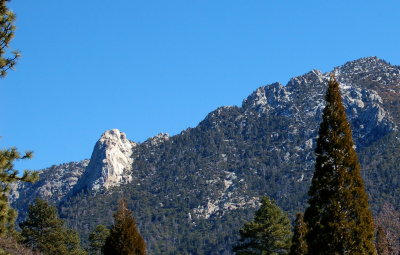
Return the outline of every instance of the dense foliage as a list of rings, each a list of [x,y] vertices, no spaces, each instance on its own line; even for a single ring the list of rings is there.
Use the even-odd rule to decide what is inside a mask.
[[[11,208],[8,201],[8,195],[10,188],[10,184],[17,181],[32,182],[36,181],[38,177],[38,174],[25,171],[23,175],[19,177],[18,171],[14,169],[14,163],[16,160],[27,159],[31,157],[32,153],[28,152],[22,155],[14,148],[0,150],[0,236],[4,236],[8,233],[14,233],[14,223],[17,214],[16,211]],[[7,0],[0,0],[0,77],[4,77],[9,69],[13,68],[16,62],[18,55],[17,51],[11,54],[14,56],[8,56],[8,50],[10,42],[14,36],[15,24],[14,26],[15,16],[7,7]]]
[[[110,234],[110,230],[105,226],[103,225],[99,225],[90,233],[89,237],[90,247],[89,251],[90,255],[102,255],[104,251],[103,250],[106,240]]]
[[[315,169],[309,193],[309,206],[306,210],[304,217],[308,228],[307,239],[309,254],[375,254],[374,239],[374,225],[368,203],[368,197],[364,189],[364,185],[360,171],[360,167],[352,138],[350,126],[346,118],[345,110],[343,106],[338,83],[332,75],[329,82],[326,97],[326,104],[323,114],[323,120],[320,126],[316,150],[316,160]]]
[[[80,240],[77,232],[65,227],[63,220],[59,219],[55,207],[51,206],[45,201],[40,199],[36,199],[35,203],[29,206],[28,217],[24,222],[20,223],[21,230],[21,235],[23,239],[23,243],[34,251],[38,251],[46,255],[85,255],[86,253],[80,247]]]
[[[9,47],[10,47],[10,43],[14,36],[15,28],[14,22],[15,24],[15,15],[12,11],[8,9],[7,4],[8,0],[0,0],[0,77],[4,77],[6,75],[8,70],[12,69],[16,63],[17,58],[19,57],[19,52],[15,51],[10,52]]]
[[[308,254],[308,247],[306,239],[307,229],[307,227],[304,221],[304,216],[301,212],[296,215],[296,219],[294,223],[294,232],[292,240],[292,246],[291,246],[289,255],[304,255]]]
[[[21,177],[18,172],[14,167],[14,161],[31,158],[33,152],[28,152],[22,155],[14,148],[0,150],[0,237],[8,236],[4,240],[10,240],[10,236],[15,235],[14,224],[17,214],[15,210],[10,207],[8,199],[11,184],[18,181],[27,182],[35,182],[38,178],[38,174],[27,171],[25,171]],[[16,51],[9,54],[9,45],[14,36],[15,26],[15,15],[7,6],[7,0],[0,0],[0,77],[2,78],[6,75],[8,70],[13,68],[19,55]]]
[[[237,255],[253,255],[262,254],[269,255],[288,254],[291,244],[291,239],[292,235],[290,222],[286,214],[267,197],[263,197],[261,201],[261,207],[257,210],[253,221],[246,223],[240,231],[240,237],[239,244],[233,247],[233,249]]]
[[[146,245],[144,241],[137,228],[136,222],[133,216],[131,211],[127,207],[126,200],[122,199],[119,202],[118,211],[114,215],[114,224],[110,230],[110,234],[107,238],[103,249],[105,255],[113,255],[117,254],[130,255],[146,255]]]
[[[17,181],[32,182],[36,181],[38,177],[38,173],[25,171],[22,176],[18,176],[18,171],[14,169],[14,160],[26,159],[31,157],[32,153],[29,152],[22,156],[20,154],[14,147],[10,149],[0,150],[0,236],[3,236],[14,231],[14,223],[17,214],[15,210],[10,207],[8,200],[8,195],[10,188],[10,184]]]

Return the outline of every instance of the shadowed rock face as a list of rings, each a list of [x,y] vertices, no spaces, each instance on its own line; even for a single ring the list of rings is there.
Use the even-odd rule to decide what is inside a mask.
[[[126,184],[132,182],[132,167],[133,161],[131,157],[132,151],[137,145],[137,144],[127,139],[125,133],[121,132],[117,129],[113,129],[105,132],[96,144],[91,157],[90,162],[81,178],[81,179],[77,185],[78,190],[82,188],[98,191],[102,188],[107,189],[118,186],[122,184]]]

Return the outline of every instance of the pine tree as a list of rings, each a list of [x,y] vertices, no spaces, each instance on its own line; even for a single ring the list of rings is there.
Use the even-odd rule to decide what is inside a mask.
[[[131,211],[127,207],[127,203],[125,199],[119,201],[118,211],[114,215],[114,224],[110,230],[110,234],[106,241],[104,248],[104,255],[113,255],[117,254],[122,255],[146,255],[146,245],[137,228],[136,223]]]
[[[326,105],[323,114],[323,120],[320,126],[319,135],[317,142],[315,171],[309,193],[309,206],[306,210],[304,219],[308,227],[307,239],[309,254],[364,254],[376,254],[373,243],[374,233],[373,222],[368,203],[368,199],[360,172],[360,165],[354,147],[350,126],[347,120],[340,93],[339,84],[332,74],[325,97]]]
[[[89,237],[90,247],[90,254],[93,255],[99,255],[103,254],[103,248],[105,244],[106,240],[110,234],[110,230],[105,226],[103,225],[99,225],[90,233]]]
[[[294,230],[294,234],[292,240],[292,244],[289,255],[304,255],[308,253],[307,243],[306,241],[307,227],[304,221],[304,216],[302,213],[298,213],[296,217]]]
[[[239,244],[233,247],[233,251],[240,255],[254,255],[258,254],[269,255],[288,254],[291,244],[291,239],[292,235],[290,222],[286,214],[267,197],[263,197],[261,201],[261,207],[256,211],[254,220],[245,224],[243,228],[240,231],[240,237]]]
[[[0,150],[0,238],[8,234],[14,234],[14,223],[17,215],[16,211],[11,208],[8,201],[8,195],[11,183],[18,181],[33,182],[38,179],[38,174],[25,171],[22,177],[18,177],[18,171],[14,169],[14,161],[16,160],[27,159],[31,157],[33,153],[29,152],[22,156],[15,148]],[[14,24],[15,20],[15,16],[13,12],[8,9],[6,0],[0,0],[0,78],[4,77],[7,73],[7,71],[13,68],[19,55],[19,52],[9,52],[9,44],[14,36],[15,26]]]
[[[59,219],[55,206],[50,206],[47,202],[41,199],[36,199],[34,204],[29,206],[28,215],[26,220],[20,224],[21,230],[21,235],[23,239],[23,243],[34,251],[38,251],[46,255],[85,255],[86,253],[80,247],[80,240],[77,232],[65,227],[63,220]]]
[[[384,230],[380,225],[377,230],[376,237],[376,244],[377,254],[380,255],[389,255],[389,245],[388,240],[386,234]]]
[[[19,160],[31,158],[32,154],[31,152],[27,152],[23,157],[14,147],[10,149],[0,150],[0,236],[3,236],[7,234],[14,234],[14,224],[17,214],[15,210],[10,207],[8,199],[8,195],[10,188],[10,184],[17,181],[32,182],[36,181],[38,178],[38,174],[34,172],[25,171],[22,176],[18,176],[18,171],[14,167],[14,161]]]
[[[8,0],[0,0],[0,77],[4,77],[7,73],[7,71],[13,68],[15,64],[17,59],[20,55],[19,52],[15,51],[10,52],[9,49],[10,43],[14,36],[15,28],[14,22],[15,24],[15,16],[13,12],[8,9],[7,4]]]

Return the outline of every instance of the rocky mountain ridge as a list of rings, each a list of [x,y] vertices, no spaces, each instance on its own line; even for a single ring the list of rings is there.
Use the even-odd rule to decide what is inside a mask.
[[[132,155],[138,144],[126,138],[126,134],[116,129],[112,129],[104,132],[96,143],[93,150],[91,158],[76,162],[71,162],[53,166],[39,171],[40,180],[34,184],[24,183],[17,183],[12,186],[9,198],[11,203],[18,204],[23,201],[29,200],[32,197],[41,197],[56,203],[77,193],[83,190],[88,190],[96,192],[105,192],[110,189],[132,182],[132,166],[133,162]],[[145,146],[154,146],[163,142],[169,139],[169,134],[161,133],[147,140],[142,144]]]
[[[107,130],[96,144],[90,160],[56,166],[42,171],[40,183],[20,185],[14,189],[11,197],[14,205],[22,210],[34,196],[41,196],[57,204],[62,216],[84,236],[98,223],[110,223],[113,207],[118,197],[125,196],[136,214],[152,254],[174,254],[181,253],[204,254],[230,254],[229,246],[234,240],[237,229],[251,214],[258,205],[258,198],[264,195],[274,198],[290,215],[303,209],[307,198],[307,192],[313,171],[315,141],[324,106],[324,95],[329,74],[313,70],[308,73],[291,79],[286,86],[276,83],[258,88],[244,100],[242,106],[221,107],[210,113],[197,127],[188,129],[175,136],[160,134],[142,143],[136,143],[128,140],[125,134],[117,130]],[[389,202],[399,209],[400,202],[396,195],[400,190],[399,174],[400,168],[393,158],[400,149],[398,130],[400,123],[400,68],[375,57],[370,57],[349,62],[333,70],[341,86],[342,95],[363,169],[363,175],[370,195],[373,209],[377,211],[383,202]],[[165,235],[160,234],[161,227]],[[204,230],[210,234],[203,235]],[[192,244],[201,242],[200,246]]]

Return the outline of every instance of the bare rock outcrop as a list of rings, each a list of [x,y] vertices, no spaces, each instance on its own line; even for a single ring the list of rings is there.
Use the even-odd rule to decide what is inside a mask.
[[[98,141],[95,146],[89,164],[86,169],[84,174],[77,185],[76,190],[84,189],[88,189],[97,191],[103,188],[107,190],[107,189],[131,182],[132,180],[132,168],[133,160],[131,157],[133,149],[137,146],[137,144],[127,139],[125,133],[121,132],[117,129],[113,129],[105,132]]]

